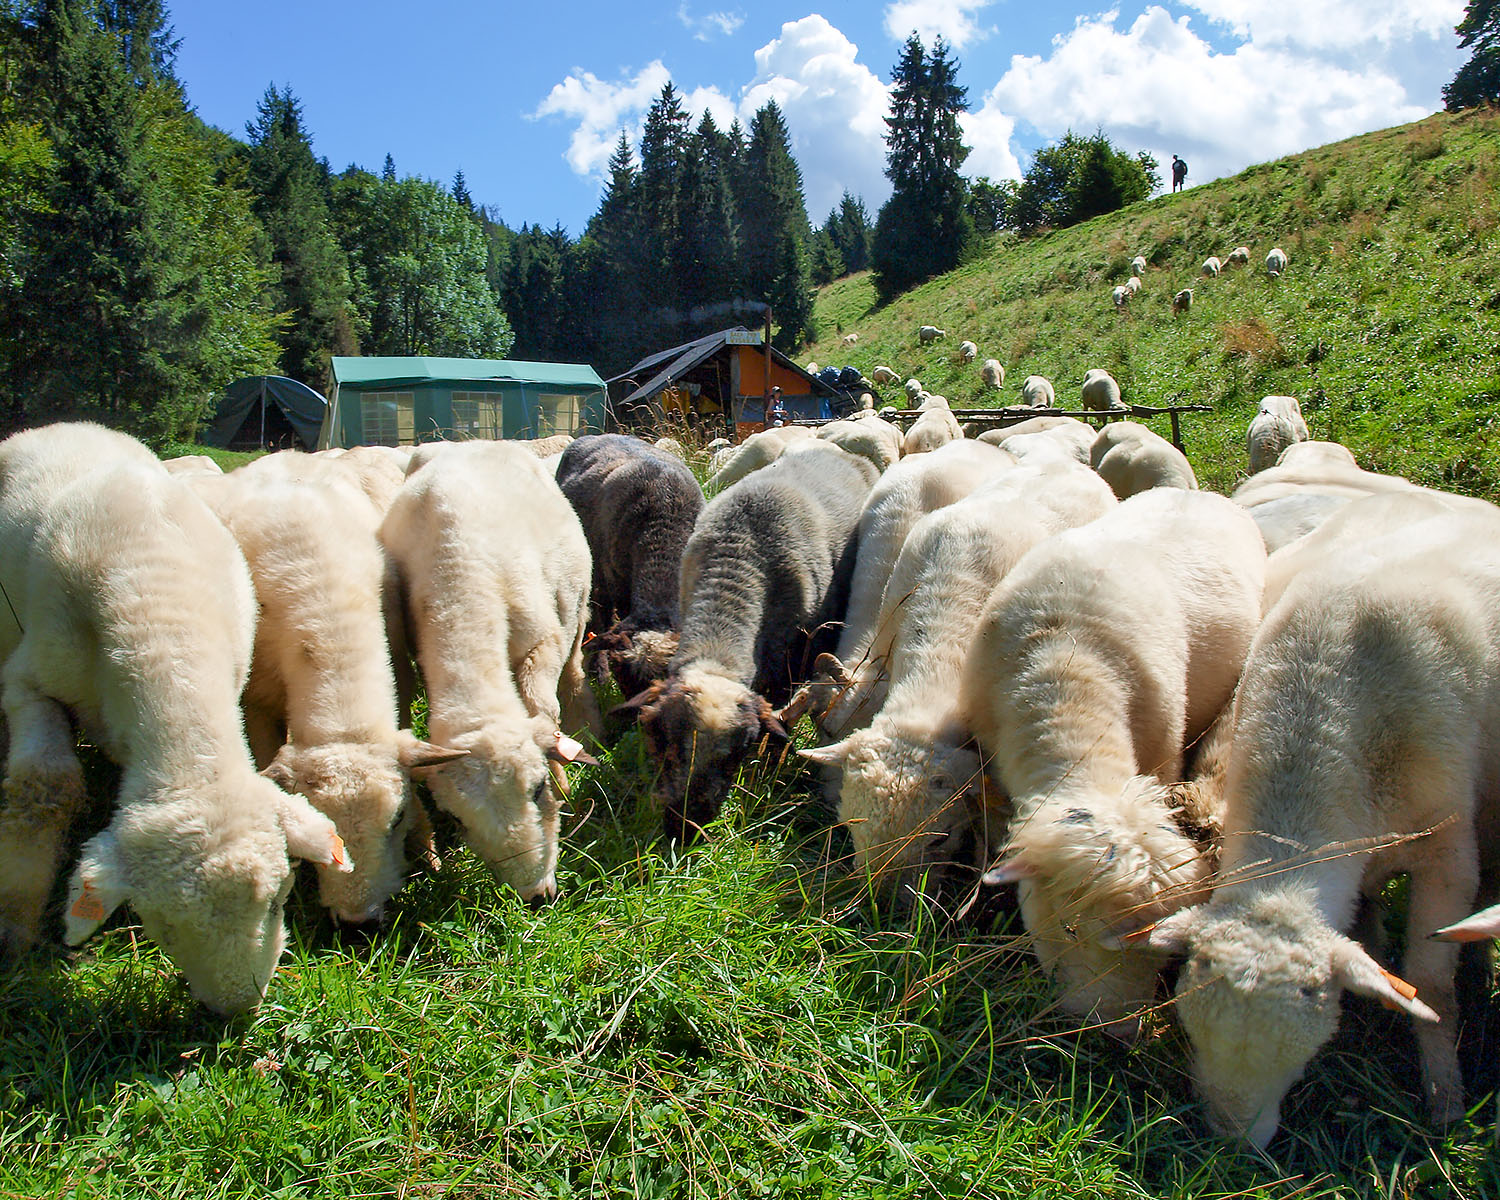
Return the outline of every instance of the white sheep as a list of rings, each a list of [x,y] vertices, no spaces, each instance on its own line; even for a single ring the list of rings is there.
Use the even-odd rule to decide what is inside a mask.
[[[902,440],[902,457],[929,452],[949,442],[963,439],[961,426],[950,410],[945,399],[939,396],[925,396],[920,414],[907,430]]]
[[[223,475],[222,469],[214,459],[205,455],[184,455],[164,460],[163,465],[169,473],[181,476],[204,475]]]
[[[1190,288],[1181,290],[1174,294],[1171,307],[1174,314],[1180,314],[1190,310],[1193,302],[1193,290]]]
[[[1464,942],[1500,938],[1500,903],[1475,913],[1461,921],[1452,924],[1436,931],[1432,936],[1446,940]]]
[[[1111,374],[1102,368],[1093,368],[1087,371],[1082,384],[1081,395],[1082,406],[1086,409],[1098,411],[1121,410],[1127,407],[1122,400],[1120,386]]]
[[[914,377],[907,379],[903,387],[908,400],[908,404],[916,403],[923,394],[925,390],[920,381]]]
[[[1000,390],[1003,386],[1005,375],[1004,367],[997,359],[986,359],[981,368],[981,378],[985,385],[994,390]]]
[[[872,409],[860,416],[831,422],[817,430],[816,437],[850,453],[868,459],[880,473],[892,466],[901,456],[902,433],[895,425],[874,415]]]
[[[1264,1146],[1277,1130],[1282,1098],[1336,1029],[1344,990],[1372,997],[1415,1018],[1426,1103],[1435,1121],[1452,1121],[1466,1110],[1455,1047],[1454,946],[1426,935],[1460,920],[1473,908],[1482,851],[1494,858],[1494,844],[1475,846],[1475,822],[1492,823],[1500,811],[1495,774],[1500,718],[1494,698],[1500,684],[1500,517],[1491,509],[1452,510],[1431,495],[1385,495],[1350,504],[1305,540],[1318,549],[1270,609],[1253,644],[1238,693],[1218,883],[1210,902],[1176,914],[1138,939],[1157,951],[1190,955],[1178,982],[1177,1012],[1194,1046],[1194,1077],[1216,1131]],[[1348,934],[1359,895],[1396,872],[1409,872],[1405,983],[1390,975]]]
[[[1020,462],[1030,465],[1040,465],[1046,463],[1058,464],[1076,462],[1086,465],[1088,446],[1093,441],[1093,432],[1089,432],[1087,444],[1079,444],[1066,429],[1054,437],[1054,429],[1027,433],[1012,433],[996,444],[1014,456]]]
[[[1202,265],[1201,272],[1205,277],[1213,277],[1219,275],[1222,269],[1222,264],[1220,259],[1216,256],[1211,256],[1206,259]]]
[[[889,672],[885,702],[871,724],[833,745],[799,753],[822,766],[842,768],[839,815],[852,834],[856,867],[883,883],[896,883],[929,867],[974,869],[1002,829],[984,800],[984,778],[966,726],[957,717],[954,686],[989,594],[1028,549],[1050,535],[1098,517],[1116,503],[1105,484],[1088,470],[1070,462],[1058,466],[1018,467],[992,479],[967,496],[920,519],[909,532],[885,589],[876,635],[867,656]]]
[[[427,688],[430,739],[469,756],[431,769],[427,774],[436,803],[461,821],[466,839],[499,880],[529,899],[554,896],[560,813],[549,783],[549,769],[563,787],[558,762],[588,759],[562,730],[598,726],[598,714],[584,676],[581,647],[588,616],[592,565],[585,534],[571,505],[535,456],[511,442],[478,441],[451,445],[409,479],[381,525],[381,540],[398,566],[411,641]]]
[[[286,791],[299,794],[333,822],[349,849],[353,871],[324,866],[318,872],[321,901],[341,921],[357,924],[379,919],[385,901],[405,882],[407,838],[430,845],[431,833],[407,772],[462,756],[422,742],[398,724],[397,685],[387,635],[387,611],[395,612],[394,578],[377,536],[382,513],[353,479],[289,480],[237,471],[223,478],[196,480],[193,488],[234,535],[250,569],[259,609],[251,669],[243,699],[248,737],[258,768]]]
[[[753,434],[737,447],[720,451],[724,456],[722,463],[715,455],[713,472],[705,484],[705,490],[722,490],[747,475],[773,462],[796,440],[814,435],[811,429],[799,426],[783,426],[763,430]]]
[[[1242,245],[1237,247],[1228,254],[1226,261],[1228,264],[1243,265],[1247,265],[1249,261],[1250,251],[1247,246]]]
[[[804,369],[807,374],[816,376],[820,370],[820,365],[815,361],[809,361],[806,365]]]
[[[1130,266],[1131,271],[1134,276],[1143,276],[1147,267],[1147,261],[1143,255],[1138,255],[1131,259]]]
[[[856,332],[852,332],[843,336],[841,340],[844,346],[853,347],[860,339],[860,335]]]
[[[1052,407],[1055,402],[1055,392],[1052,383],[1045,377],[1038,375],[1028,375],[1021,385],[1021,397],[1023,405],[1034,407]]]
[[[1059,534],[1034,548],[995,591],[964,669],[959,707],[1014,809],[1006,855],[986,880],[1021,883],[1022,916],[1045,969],[1061,979],[1064,1009],[1112,1023],[1111,1033],[1129,1037],[1138,1029],[1133,1013],[1151,1000],[1161,957],[1117,948],[1110,938],[1188,904],[1208,871],[1197,843],[1173,822],[1170,786],[1181,779],[1185,747],[1208,729],[1230,698],[1258,620],[1266,557],[1259,533],[1243,510],[1213,493],[1166,488],[1135,495],[1087,526]]]
[[[1131,421],[1114,421],[1105,426],[1094,439],[1089,452],[1089,464],[1108,484],[1116,496],[1121,500],[1154,487],[1175,487],[1196,491],[1198,484],[1186,456],[1167,440],[1141,424]]]
[[[920,344],[924,346],[946,336],[945,331],[932,325],[922,325],[918,332]]]
[[[900,377],[896,372],[884,365],[877,365],[871,373],[871,377],[876,384],[884,385],[897,382]]]
[[[1265,262],[1267,273],[1270,278],[1277,278],[1286,270],[1288,263],[1288,257],[1285,251],[1279,247],[1275,247],[1268,252]]]
[[[1055,430],[1066,430],[1066,434],[1062,435],[1070,451],[1070,455],[1083,465],[1088,464],[1088,452],[1097,433],[1092,427],[1076,418],[1054,415],[1032,417],[997,429],[990,429],[980,434],[977,440],[999,446],[1010,438]]]
[[[960,357],[964,363],[971,363],[977,358],[977,345],[971,341],[964,340],[960,345]]]
[[[243,558],[230,535],[183,481],[174,479],[133,439],[94,426],[59,424],[16,435],[0,445],[0,579],[24,633],[4,646],[3,702],[9,734],[4,806],[0,816],[0,940],[22,950],[35,938],[41,910],[57,870],[68,826],[86,802],[72,721],[123,770],[108,828],[86,842],[70,881],[65,939],[76,946],[127,901],[205,1005],[230,1015],[259,1003],[285,944],[281,907],[294,878],[290,855],[328,864],[347,859],[331,822],[256,773],[247,752],[237,701],[250,667],[256,601]]]
[[[1267,396],[1262,399],[1256,415],[1247,429],[1247,450],[1249,461],[1249,472],[1253,475],[1276,464],[1283,451],[1294,443],[1308,441],[1309,432],[1296,398],[1289,396]]]
[[[1111,298],[1113,305],[1117,308],[1124,308],[1130,299],[1131,293],[1129,289],[1122,285],[1117,285],[1111,289]]]
[[[667,436],[657,438],[653,444],[657,450],[667,454],[681,462],[688,463],[688,453],[683,444],[676,438]]]
[[[1124,286],[1129,294],[1133,296],[1138,293],[1143,285],[1141,278],[1137,275],[1131,275]]]

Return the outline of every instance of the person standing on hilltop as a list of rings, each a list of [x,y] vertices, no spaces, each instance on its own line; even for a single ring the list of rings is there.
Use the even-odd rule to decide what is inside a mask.
[[[1183,190],[1188,169],[1187,163],[1174,153],[1171,166],[1172,182],[1172,192]]]

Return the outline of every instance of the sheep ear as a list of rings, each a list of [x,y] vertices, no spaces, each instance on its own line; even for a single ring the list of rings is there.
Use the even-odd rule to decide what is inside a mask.
[[[831,653],[824,652],[819,654],[814,662],[814,670],[819,673],[825,675],[834,682],[844,686],[853,683],[854,679],[841,660]]]
[[[65,919],[65,942],[71,946],[81,945],[130,895],[125,882],[125,867],[119,856],[118,842],[114,834],[105,829],[86,844],[70,881],[68,903]]]
[[[651,686],[613,708],[610,713],[610,717],[625,716],[635,717],[639,715],[639,710],[654,701],[660,693],[660,685],[654,682]]]
[[[554,732],[553,739],[545,748],[546,757],[556,763],[580,763],[593,766],[599,765],[599,761],[585,750],[581,743],[558,730]]]
[[[287,795],[280,798],[280,818],[290,857],[307,860],[320,865],[334,867],[344,873],[352,872],[353,865],[333,822],[317,811],[299,796]]]
[[[1386,1007],[1404,1012],[1416,1019],[1432,1023],[1440,1022],[1439,1015],[1417,998],[1417,988],[1380,967],[1371,956],[1352,940],[1340,937],[1334,951],[1333,979],[1349,991],[1377,999]]]
[[[792,726],[812,708],[813,700],[811,689],[807,686],[803,686],[793,696],[778,714],[778,718],[784,726]]]
[[[1461,942],[1468,942],[1500,938],[1500,905],[1496,905],[1471,915],[1463,920],[1438,930],[1432,936],[1440,939]]]
[[[1179,911],[1158,922],[1128,931],[1117,930],[1105,939],[1115,949],[1146,949],[1172,956],[1180,956],[1188,953],[1196,909],[1191,907]]]
[[[469,751],[446,748],[420,740],[409,730],[398,731],[398,763],[408,771],[440,766],[469,756]]]
[[[764,698],[759,698],[758,715],[762,737],[768,737],[782,744],[790,742],[790,735],[784,725],[770,705]]]
[[[1017,856],[1002,861],[985,873],[982,877],[982,881],[985,885],[994,886],[1011,883],[1018,883],[1035,875],[1035,867],[1023,857]]]
[[[293,762],[296,752],[291,743],[285,743],[277,752],[273,760],[259,773],[284,791],[290,793],[296,791],[296,780]]]
[[[825,766],[841,766],[848,755],[848,747],[846,742],[838,742],[826,746],[808,749],[799,749],[796,753],[800,756],[812,762]]]

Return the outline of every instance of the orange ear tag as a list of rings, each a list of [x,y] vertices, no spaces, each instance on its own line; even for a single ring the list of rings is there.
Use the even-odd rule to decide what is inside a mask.
[[[333,864],[338,867],[345,867],[347,860],[344,841],[335,833],[330,835],[330,853]]]
[[[584,746],[579,742],[558,730],[556,734],[556,745],[559,755],[567,762],[574,762],[584,750]]]
[[[1404,998],[1410,1000],[1416,997],[1418,989],[1413,985],[1389,972],[1381,969],[1380,973],[1390,986]],[[1399,1006],[1388,1000],[1380,1001],[1385,1007],[1394,1011],[1402,1011]]]
[[[89,881],[85,881],[80,895],[70,911],[70,915],[83,920],[98,922],[103,920],[107,914],[97,892]]]

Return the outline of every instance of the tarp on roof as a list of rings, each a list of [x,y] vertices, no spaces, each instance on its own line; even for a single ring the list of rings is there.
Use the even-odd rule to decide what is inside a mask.
[[[730,344],[746,344],[740,341],[731,341],[731,335],[749,333],[743,326],[710,334],[690,342],[648,356],[620,375],[610,379],[611,383],[627,380],[634,381],[647,372],[655,370],[645,384],[638,386],[620,402],[627,406],[650,397]],[[774,361],[807,380],[809,394],[824,392],[835,396],[837,392],[806,371],[773,346],[770,351]],[[757,352],[764,352],[763,343],[757,346]]]
[[[334,379],[338,385],[352,385],[364,389],[411,386],[429,382],[481,380],[538,384],[577,389],[604,389],[604,382],[593,368],[586,364],[435,357],[333,357],[332,364]]]
[[[209,446],[228,447],[245,430],[257,445],[266,445],[267,417],[279,412],[309,451],[315,447],[328,402],[317,392],[298,381],[283,377],[262,375],[241,378],[230,384],[216,409],[209,427],[202,432],[202,440]]]

